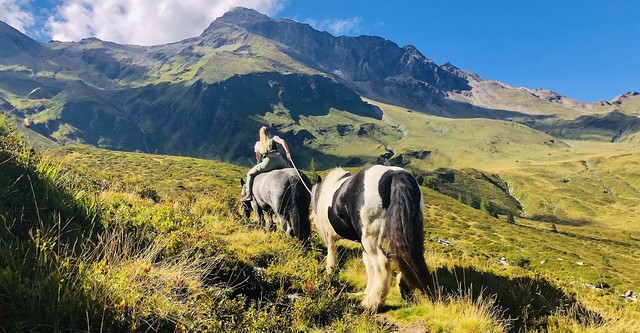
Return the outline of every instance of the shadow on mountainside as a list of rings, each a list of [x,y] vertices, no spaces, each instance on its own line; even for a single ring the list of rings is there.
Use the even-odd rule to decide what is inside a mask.
[[[538,121],[556,117],[553,115],[548,115],[540,114],[536,115],[515,111],[488,108],[475,105],[465,102],[442,98],[436,98],[431,101],[416,99],[411,99],[411,96],[406,96],[406,100],[411,101],[407,103],[400,100],[388,100],[386,102],[418,111],[424,113],[440,117],[461,119],[480,118],[499,120],[512,120],[529,126],[530,123],[535,123]]]
[[[510,332],[523,332],[531,329],[546,330],[547,318],[556,314],[569,316],[584,325],[600,325],[605,321],[600,314],[587,309],[572,296],[542,277],[507,277],[479,271],[472,267],[455,266],[451,269],[444,267],[438,268],[434,273],[442,293],[446,296],[450,295],[469,294],[475,297],[491,298],[495,296],[495,303],[499,308],[503,318],[508,323]]]
[[[560,225],[572,226],[576,227],[589,225],[593,225],[597,223],[592,220],[585,218],[567,218],[565,217],[561,218],[555,215],[547,214],[536,214],[527,218],[530,220],[538,222],[545,222],[554,223]]]

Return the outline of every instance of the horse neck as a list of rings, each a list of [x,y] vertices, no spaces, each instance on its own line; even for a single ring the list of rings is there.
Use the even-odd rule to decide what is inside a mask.
[[[320,193],[318,193],[318,199],[316,211],[316,226],[320,235],[327,244],[327,237],[335,234],[328,217],[328,209],[332,204],[333,196],[341,180],[345,179],[345,175],[350,174],[345,170],[340,168],[336,168],[327,175],[323,181],[320,189]]]

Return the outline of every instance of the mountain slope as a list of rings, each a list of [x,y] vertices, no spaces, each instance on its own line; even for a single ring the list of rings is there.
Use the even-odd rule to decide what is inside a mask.
[[[255,34],[276,42],[281,50],[309,66],[333,75],[337,79],[347,84],[366,96],[386,99],[394,95],[405,95],[407,90],[417,90],[414,94],[408,95],[417,103],[431,103],[446,96],[446,91],[470,89],[464,79],[451,74],[424,57],[415,47],[409,45],[401,48],[392,42],[376,36],[344,37],[335,37],[325,32],[319,32],[308,25],[289,20],[273,20],[252,10],[239,8],[217,19],[205,32],[205,34],[216,31],[220,25],[225,23],[240,26]]]
[[[634,124],[638,105],[634,94],[623,95],[610,102],[596,104],[582,103],[546,90],[521,88],[495,81],[485,80],[471,72],[462,70],[448,63],[438,67],[411,45],[400,47],[392,42],[376,36],[336,37],[291,20],[275,20],[250,9],[236,8],[215,21],[199,36],[169,44],[152,46],[120,45],[91,38],[72,43],[53,42],[41,44],[5,25],[1,28],[3,42],[10,46],[11,55],[0,56],[0,97],[4,102],[0,108],[19,119],[30,118],[33,130],[60,143],[80,142],[112,149],[133,150],[218,158],[243,163],[250,149],[238,144],[253,140],[255,128],[262,122],[271,122],[282,135],[293,140],[295,149],[302,152],[304,162],[310,162],[312,154],[319,154],[315,161],[325,165],[348,162],[340,144],[330,142],[335,133],[309,135],[299,120],[330,114],[334,109],[369,118],[378,127],[380,114],[359,101],[358,95],[434,115],[452,118],[485,118],[515,121],[561,138],[586,138],[607,141],[637,140],[638,126]],[[392,141],[381,142],[374,134],[339,133],[340,138],[365,139],[367,155],[359,161],[376,161]],[[344,118],[328,116],[323,122],[336,128],[353,126]],[[618,110],[627,116],[605,115]],[[273,120],[271,113],[280,115]]]
[[[564,324],[556,322],[559,317],[570,316],[584,325],[562,330],[580,332],[587,328],[589,320],[604,319],[608,324],[593,331],[614,332],[614,323],[624,324],[622,331],[637,320],[639,303],[625,302],[618,294],[638,288],[639,263],[632,259],[638,255],[638,231],[622,234],[611,228],[559,225],[555,233],[548,224],[517,218],[516,223],[507,223],[503,216],[498,219],[423,187],[425,201],[425,246],[429,266],[436,275],[444,297],[450,297],[449,306],[460,306],[456,295],[470,293],[474,298],[481,294],[497,307],[497,319],[510,318],[510,332],[522,331],[524,327],[553,328]],[[80,178],[135,179],[135,183],[157,192],[163,202],[153,203],[150,199],[142,200],[134,194],[123,195],[121,200],[128,200],[135,205],[130,213],[146,214],[145,205],[154,207],[153,211],[163,212],[172,197],[188,197],[186,207],[193,205],[203,212],[203,197],[210,201],[212,196],[198,197],[198,193],[226,193],[232,195],[240,188],[237,179],[244,170],[235,166],[209,160],[107,151],[88,147],[64,147],[47,152],[79,173]],[[279,233],[264,236],[262,230],[248,235],[244,227],[255,227],[253,222],[230,221],[226,228],[218,228],[223,219],[210,219],[205,210],[203,232],[199,233],[206,240],[222,236],[226,246],[249,264],[258,266],[263,274],[281,274],[274,284],[276,288],[284,288],[286,292],[295,292],[296,284],[289,284],[290,269],[307,273],[307,265],[323,265],[323,255],[303,261],[295,260],[296,256],[306,252],[300,249],[291,250],[279,241],[276,248],[268,245],[281,237]],[[378,316],[399,326],[387,327],[386,331],[424,325],[437,330],[437,316],[444,316],[449,321],[464,321],[471,314],[442,314],[431,307],[439,301],[404,302],[394,287],[385,306]],[[340,277],[345,291],[358,292],[364,289],[366,277],[359,244],[343,242],[340,247],[341,255]],[[115,201],[120,198],[112,189],[104,193],[101,197],[115,202],[116,207],[127,206]],[[184,224],[175,231],[183,241],[190,224]],[[313,302],[320,302],[326,293],[311,294],[301,293],[306,297],[313,297]],[[163,217],[155,217],[148,225],[163,225]],[[321,270],[313,270],[306,278],[325,275]],[[285,269],[280,263],[294,260],[295,266]],[[564,306],[575,306],[568,314]],[[468,328],[448,331],[468,332]],[[175,210],[183,205],[173,205]],[[357,293],[354,300],[361,300]]]
[[[0,46],[0,58],[9,59],[15,59],[21,56],[34,57],[38,55],[42,48],[41,44],[24,35],[20,32],[2,21],[0,21]]]

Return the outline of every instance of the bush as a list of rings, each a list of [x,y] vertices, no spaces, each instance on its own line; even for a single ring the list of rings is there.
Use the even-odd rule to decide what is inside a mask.
[[[497,212],[494,206],[491,201],[487,198],[486,197],[482,197],[480,203],[480,210],[487,214],[497,218]]]

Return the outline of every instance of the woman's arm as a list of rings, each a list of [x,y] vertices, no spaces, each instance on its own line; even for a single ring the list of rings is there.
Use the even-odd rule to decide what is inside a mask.
[[[256,159],[257,163],[260,163],[261,161],[261,155],[260,153],[256,151],[255,154]]]
[[[285,140],[279,137],[274,137],[274,141],[279,144],[282,145],[285,150],[286,155],[289,160],[291,160],[291,157],[289,148]]]

